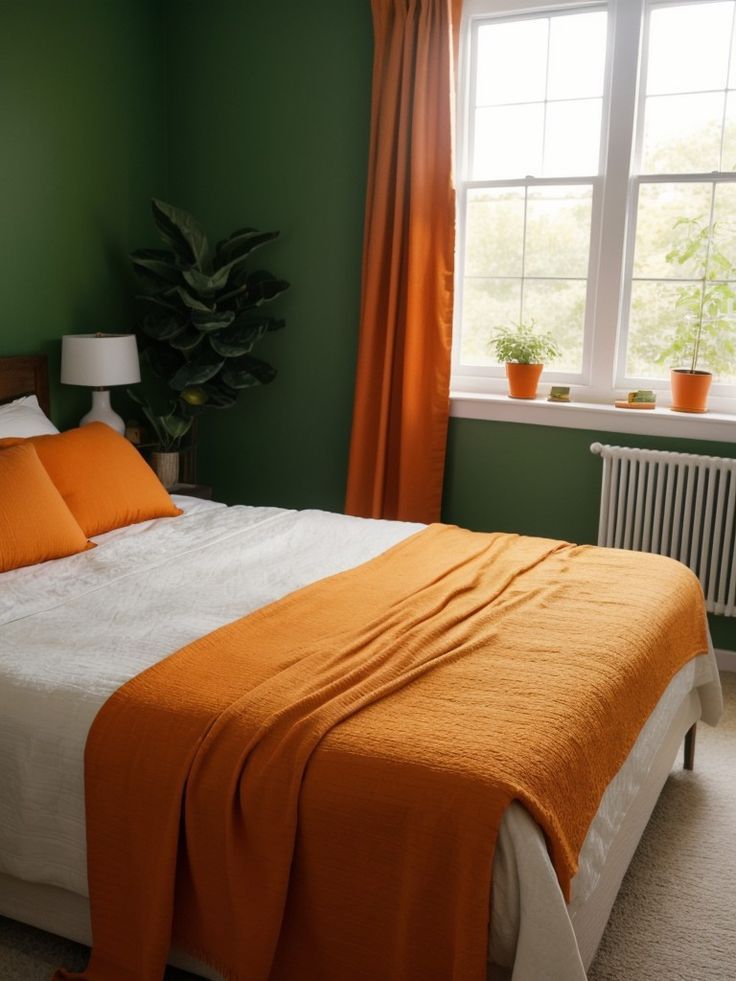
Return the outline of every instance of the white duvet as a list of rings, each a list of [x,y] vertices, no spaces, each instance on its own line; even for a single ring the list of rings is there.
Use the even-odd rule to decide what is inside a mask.
[[[99,537],[97,549],[76,556],[0,575],[0,872],[26,881],[51,884],[86,897],[83,763],[84,745],[93,718],[108,696],[131,677],[193,640],[301,586],[364,562],[423,527],[416,524],[360,519],[314,511],[296,512],[270,508],[226,507],[210,502],[176,499],[186,509],[183,517],[146,522]],[[566,910],[540,834],[523,810],[514,804],[504,820],[494,875],[494,917],[492,938],[501,962],[509,962],[525,942],[520,925],[520,908],[532,926],[541,914],[557,941],[547,949],[545,975],[573,981],[585,977]],[[619,820],[647,774],[656,743],[657,729],[666,725],[667,713],[660,704],[661,721],[650,719],[651,738],[642,740],[607,794],[584,847],[572,898],[582,904],[595,885]],[[698,658],[676,677],[670,698],[672,706],[696,685],[706,685],[706,711],[715,721],[719,708],[713,658]],[[528,965],[513,974],[522,981],[538,969]],[[552,947],[559,963],[552,969]]]

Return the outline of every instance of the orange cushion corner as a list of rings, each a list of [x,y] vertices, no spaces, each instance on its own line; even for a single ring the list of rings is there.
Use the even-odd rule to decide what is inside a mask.
[[[43,466],[34,447],[25,441],[17,445],[11,445],[0,454],[0,573],[23,567],[75,554],[93,548]]]
[[[49,476],[87,537],[92,537],[117,528],[155,518],[176,516],[182,513],[141,455],[128,440],[103,423],[93,423],[55,435],[32,437],[25,441],[32,444]],[[0,439],[0,448],[18,441]]]

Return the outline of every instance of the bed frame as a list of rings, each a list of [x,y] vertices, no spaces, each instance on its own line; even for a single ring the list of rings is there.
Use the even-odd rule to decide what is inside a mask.
[[[50,406],[48,368],[48,359],[46,355],[34,355],[30,356],[12,356],[0,357],[0,405],[23,396],[35,394],[45,414],[50,416]],[[197,484],[197,421],[195,418],[188,445],[180,451],[181,462],[180,482],[192,484]]]
[[[0,357],[0,405],[20,397],[35,394],[45,414],[49,416],[50,408],[48,373],[48,360],[46,355],[35,355],[31,356],[20,356]]]

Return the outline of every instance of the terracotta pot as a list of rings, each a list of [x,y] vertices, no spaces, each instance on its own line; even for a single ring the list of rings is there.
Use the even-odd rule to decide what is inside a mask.
[[[153,451],[151,454],[151,466],[165,488],[169,490],[178,482],[179,478],[180,456],[179,452],[165,452]]]
[[[539,380],[544,366],[540,364],[527,364],[507,362],[506,367],[509,389],[509,396],[513,398],[533,400],[536,396]]]
[[[707,411],[707,402],[709,390],[712,382],[712,373],[705,371],[697,371],[693,372],[688,369],[671,369],[672,410],[677,411],[695,413],[703,413]]]

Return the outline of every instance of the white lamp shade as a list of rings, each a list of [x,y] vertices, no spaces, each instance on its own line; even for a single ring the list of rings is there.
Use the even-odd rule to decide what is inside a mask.
[[[133,334],[98,334],[87,334],[65,335],[62,339],[61,371],[60,380],[65,384],[104,388],[120,385],[133,384],[140,381],[140,372],[136,339]]]

